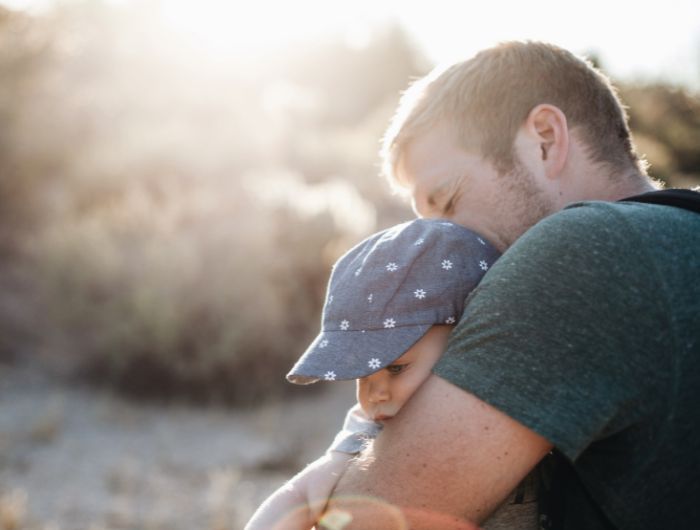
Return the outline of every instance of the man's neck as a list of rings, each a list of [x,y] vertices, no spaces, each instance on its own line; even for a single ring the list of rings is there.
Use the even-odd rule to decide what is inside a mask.
[[[617,175],[613,178],[604,178],[598,181],[598,186],[589,188],[580,194],[582,200],[615,201],[628,197],[656,190],[661,189],[661,185],[657,183],[647,176],[635,171],[631,171],[627,174],[621,175]]]
[[[661,189],[662,185],[654,181],[649,177],[635,171],[621,177],[617,184],[608,188],[608,197],[603,200],[615,201],[632,196]]]

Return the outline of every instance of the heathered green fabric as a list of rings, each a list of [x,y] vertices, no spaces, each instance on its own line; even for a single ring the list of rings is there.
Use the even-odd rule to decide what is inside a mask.
[[[571,462],[588,493],[567,492],[567,528],[604,528],[592,504],[596,504],[617,528],[654,529],[700,528],[700,218],[699,214],[671,207],[628,203],[578,203],[540,222],[517,241],[490,270],[472,295],[442,359],[434,373],[488,402],[552,442]]]

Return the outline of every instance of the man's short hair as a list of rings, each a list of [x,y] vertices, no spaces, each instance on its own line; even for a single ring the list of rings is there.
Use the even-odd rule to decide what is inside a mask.
[[[609,79],[588,61],[552,44],[530,42],[506,42],[480,52],[468,60],[454,64],[445,70],[437,69],[414,83],[404,92],[397,111],[384,137],[382,152],[385,175],[396,185],[395,169],[403,149],[410,140],[439,124],[446,124],[453,129],[459,147],[480,154],[492,163],[501,174],[512,170],[517,161],[513,149],[515,135],[532,109],[538,104],[549,103],[561,109],[566,116],[569,127],[576,130],[586,147],[591,161],[608,166],[612,173],[633,168],[644,173],[644,163],[638,158],[631,140],[626,111]]]

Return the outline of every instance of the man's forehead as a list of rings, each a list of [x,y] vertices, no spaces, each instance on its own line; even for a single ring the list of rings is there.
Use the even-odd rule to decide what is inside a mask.
[[[461,151],[455,144],[454,139],[443,130],[445,129],[441,127],[417,136],[413,138],[404,145],[397,165],[405,172],[426,175],[432,172],[439,172],[442,167],[447,167],[454,163],[454,159]]]
[[[415,136],[406,142],[399,151],[395,170],[397,181],[409,188],[413,185],[425,186],[427,184],[434,184],[445,179],[451,178],[460,173],[464,167],[480,157],[477,153],[468,152],[458,143],[452,128],[445,125],[439,125]]]

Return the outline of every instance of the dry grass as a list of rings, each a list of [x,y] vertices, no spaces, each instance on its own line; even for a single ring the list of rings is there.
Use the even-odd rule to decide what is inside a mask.
[[[20,489],[16,489],[0,496],[0,528],[3,530],[21,530],[24,526],[27,515],[27,505],[28,497],[26,491]]]
[[[37,373],[36,365],[6,370],[0,380],[0,456],[0,530],[139,530],[240,530],[263,498],[303,466],[321,454],[341,424],[344,412],[353,400],[353,385],[328,385],[306,399],[287,400],[276,404],[269,403],[248,410],[156,404],[144,405],[89,387],[74,385],[52,373]],[[55,434],[45,436],[32,433],[45,430]]]
[[[60,397],[55,397],[48,402],[45,412],[33,422],[30,428],[28,435],[31,442],[43,444],[51,443],[60,433],[62,428],[64,417],[63,403]]]
[[[209,477],[209,486],[207,494],[207,502],[209,510],[209,530],[232,530],[236,521],[236,511],[235,503],[231,502],[235,492],[235,487],[240,482],[241,474],[237,469],[227,468],[210,472]]]

